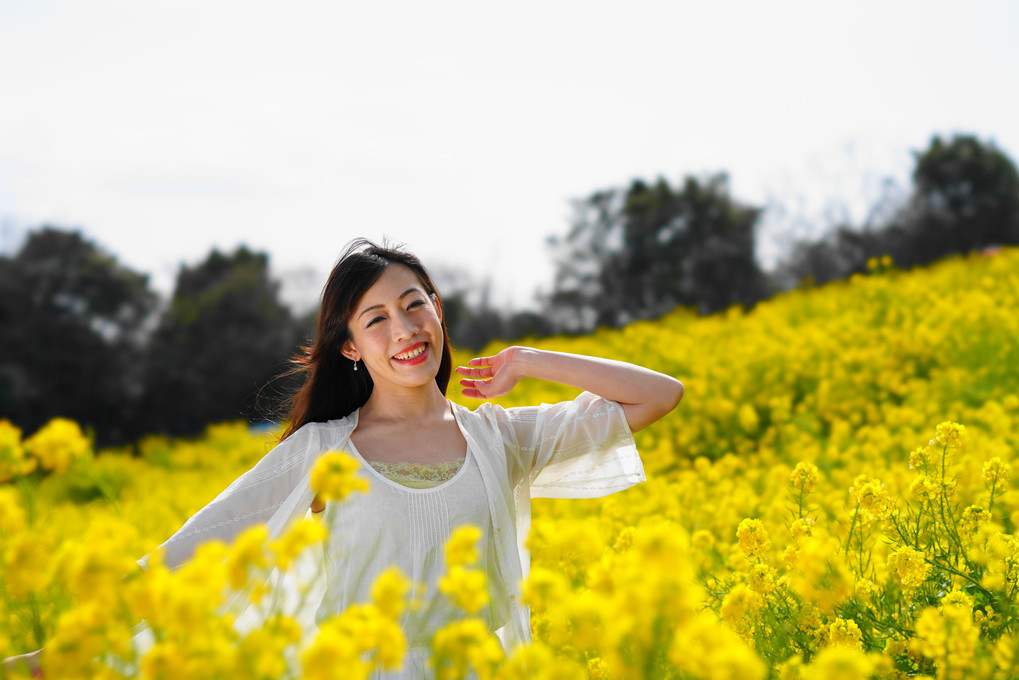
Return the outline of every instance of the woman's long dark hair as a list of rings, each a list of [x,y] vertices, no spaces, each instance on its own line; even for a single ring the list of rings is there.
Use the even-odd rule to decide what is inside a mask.
[[[302,346],[291,360],[292,367],[280,377],[304,374],[304,383],[289,400],[289,426],[280,439],[285,439],[305,424],[343,418],[365,404],[373,390],[373,382],[367,370],[354,371],[354,363],[340,352],[350,338],[349,321],[362,297],[391,264],[404,265],[413,271],[429,296],[438,307],[441,303],[433,282],[418,258],[394,247],[380,246],[362,237],[349,243],[334,267],[323,290],[315,338],[310,346]],[[443,346],[440,366],[435,379],[441,393],[446,393],[452,370],[451,347],[444,314],[442,318]]]

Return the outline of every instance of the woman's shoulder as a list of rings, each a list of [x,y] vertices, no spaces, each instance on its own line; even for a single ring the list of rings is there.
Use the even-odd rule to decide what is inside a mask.
[[[338,437],[349,436],[356,425],[357,410],[351,414],[340,418],[323,421],[310,421],[304,424],[293,432],[283,441],[296,443],[300,442],[305,443],[316,440],[325,443],[333,441]]]
[[[505,410],[502,406],[491,402],[483,402],[477,405],[472,408],[448,399],[458,417],[466,419],[484,419],[490,417],[493,413]]]

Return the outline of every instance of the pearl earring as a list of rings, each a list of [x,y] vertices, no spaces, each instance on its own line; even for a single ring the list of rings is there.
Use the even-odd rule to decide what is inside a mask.
[[[356,372],[358,369],[358,361],[356,358],[354,361],[354,365],[353,370]]]

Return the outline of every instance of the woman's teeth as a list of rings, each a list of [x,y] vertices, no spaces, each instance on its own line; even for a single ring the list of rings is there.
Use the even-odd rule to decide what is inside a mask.
[[[424,352],[426,348],[426,344],[423,344],[405,353],[395,355],[394,359],[395,358],[399,360],[408,360],[414,358],[418,356]]]

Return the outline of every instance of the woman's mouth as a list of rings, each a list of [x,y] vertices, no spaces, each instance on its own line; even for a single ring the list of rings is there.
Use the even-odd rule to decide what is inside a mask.
[[[423,362],[428,357],[428,344],[423,341],[394,356],[393,359],[398,362],[405,365],[412,365]]]

